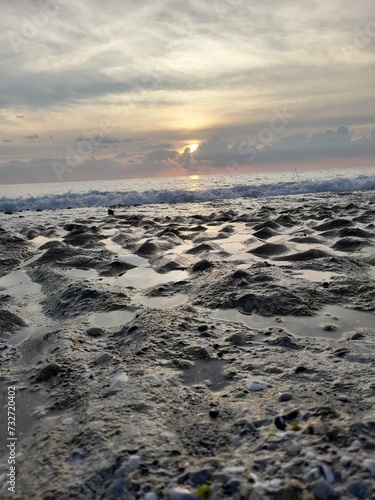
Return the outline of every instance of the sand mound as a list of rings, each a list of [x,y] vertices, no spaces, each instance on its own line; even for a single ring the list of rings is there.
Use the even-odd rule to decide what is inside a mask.
[[[285,245],[281,244],[276,244],[268,243],[263,245],[262,245],[254,249],[249,250],[248,253],[252,253],[255,255],[263,257],[283,254],[288,252],[289,248]]]

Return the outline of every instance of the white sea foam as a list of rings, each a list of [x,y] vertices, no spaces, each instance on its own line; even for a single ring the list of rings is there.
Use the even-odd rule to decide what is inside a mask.
[[[183,183],[171,180],[165,183],[166,189],[159,183],[156,189],[150,189],[142,190],[142,183],[137,185],[138,190],[115,190],[91,189],[87,191],[74,191],[43,194],[36,196],[9,197],[5,196],[0,197],[0,211],[10,210],[14,211],[44,209],[55,209],[102,206],[146,204],[171,203],[183,203],[201,201],[210,201],[218,199],[253,198],[271,196],[281,196],[327,192],[344,192],[364,190],[375,190],[375,176],[372,171],[370,175],[361,175],[354,177],[341,175],[330,179],[325,176],[317,178],[303,176],[303,178],[296,176],[286,181],[276,177],[272,183],[269,178],[267,183],[262,178],[254,177],[239,176],[228,181],[229,176],[225,177],[226,181],[208,181],[204,178],[192,188],[186,180]],[[181,185],[179,190],[172,187]],[[235,180],[243,182],[234,184]]]

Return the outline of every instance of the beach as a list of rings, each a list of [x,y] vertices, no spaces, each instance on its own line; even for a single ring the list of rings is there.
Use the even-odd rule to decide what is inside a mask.
[[[51,210],[8,210],[0,215],[0,379],[2,408],[6,406],[7,387],[15,387],[17,425],[15,498],[55,499],[84,498],[166,499],[175,500],[207,498],[216,499],[285,500],[375,498],[375,191],[349,191],[226,199],[193,202],[58,208]],[[1,445],[2,498],[7,498],[8,449]],[[0,432],[2,444],[7,440],[5,421]]]

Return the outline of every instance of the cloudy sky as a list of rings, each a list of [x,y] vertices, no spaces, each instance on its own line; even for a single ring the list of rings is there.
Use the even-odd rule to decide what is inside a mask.
[[[79,0],[0,0],[0,184],[159,176],[286,169],[375,166],[375,8],[373,0],[334,0],[330,2],[290,0],[160,0],[156,2],[133,0]]]

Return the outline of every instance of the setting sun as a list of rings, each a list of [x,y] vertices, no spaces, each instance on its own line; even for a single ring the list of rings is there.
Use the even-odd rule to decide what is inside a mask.
[[[195,152],[199,146],[199,144],[196,143],[192,144],[191,144],[186,147],[189,147],[191,153]]]
[[[198,175],[191,175],[190,178],[192,180],[199,180],[200,178],[200,176]]]

